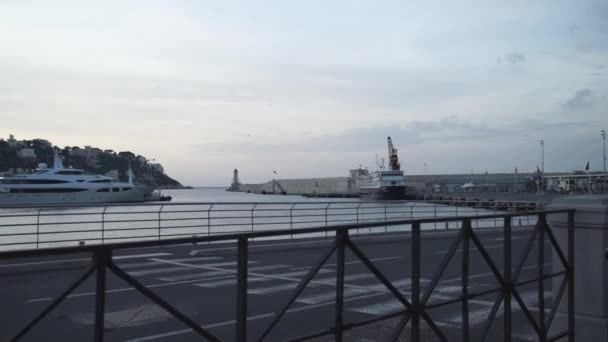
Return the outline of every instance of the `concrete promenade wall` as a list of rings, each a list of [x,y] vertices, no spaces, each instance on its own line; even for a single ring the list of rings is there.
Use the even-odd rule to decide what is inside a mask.
[[[239,191],[257,193],[271,193],[273,192],[280,193],[284,191],[288,194],[348,194],[358,192],[358,188],[349,177],[332,177],[330,178],[304,179],[278,179],[264,183],[256,184],[241,184]]]

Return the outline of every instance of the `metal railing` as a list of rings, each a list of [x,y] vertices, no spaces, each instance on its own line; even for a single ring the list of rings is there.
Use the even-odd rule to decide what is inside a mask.
[[[484,328],[481,341],[487,340],[491,326],[501,305],[504,312],[504,341],[511,341],[513,331],[511,301],[513,297],[540,341],[554,341],[567,337],[569,342],[574,340],[574,210],[555,210],[530,213],[513,213],[475,217],[402,220],[299,229],[291,231],[294,235],[331,232],[336,234],[330,247],[321,253],[319,260],[299,283],[296,288],[255,341],[264,341],[294,302],[332,255],[336,255],[336,276],[334,317],[331,328],[299,337],[292,340],[303,340],[332,334],[336,341],[343,341],[345,331],[391,318],[401,318],[390,339],[395,342],[409,323],[410,341],[420,341],[421,322],[425,321],[439,341],[447,341],[446,335],[431,317],[429,310],[457,303],[461,304],[462,318],[462,340],[470,341],[469,300],[490,294],[498,294]],[[209,341],[220,341],[218,337],[169,303],[114,263],[112,257],[113,251],[155,246],[222,241],[237,241],[236,332],[236,341],[243,342],[247,340],[248,262],[249,241],[255,238],[273,237],[284,232],[264,231],[189,238],[182,238],[74,247],[52,248],[37,250],[0,252],[0,258],[39,257],[80,253],[91,253],[92,259],[89,268],[47,307],[13,337],[10,341],[19,341],[60,303],[89,277],[96,273],[94,336],[94,341],[103,341],[106,286],[106,275],[107,269],[164,309],[199,335]],[[409,300],[364,253],[350,235],[358,229],[384,226],[411,225],[411,231],[399,233],[411,237],[410,265],[411,295]],[[344,307],[345,253],[349,249],[403,306],[403,310],[365,321],[345,322],[343,315]],[[423,292],[421,286],[421,269],[423,262],[421,251],[422,225],[434,222],[456,222],[460,224],[449,249]],[[494,262],[473,228],[473,220],[501,218],[504,246],[504,258],[502,266]],[[432,303],[433,293],[460,245],[462,250],[461,271],[461,294],[459,298],[446,300],[438,297]],[[469,290],[469,275],[470,251],[473,246],[477,248],[483,260],[498,283],[498,287],[478,292]],[[535,215],[538,219],[518,259],[514,263],[512,244],[512,221],[524,215]],[[568,215],[566,252],[563,251],[547,221],[547,215]],[[538,321],[518,292],[520,287],[536,283],[538,287]],[[567,287],[567,329],[550,336],[549,332]],[[544,281],[558,277],[563,277],[552,307],[547,317],[545,312]],[[536,241],[539,249],[535,278],[524,281],[520,279],[523,267]],[[545,259],[544,246],[547,238],[557,255],[563,271],[548,273],[544,270]]]
[[[426,202],[324,202],[212,203],[130,204],[75,206],[51,206],[23,208],[0,208],[0,249],[17,249],[90,244],[100,244],[124,241],[163,239],[167,238],[201,236],[274,230],[281,230],[286,234],[274,238],[293,238],[292,230],[323,225],[328,226],[406,219],[477,216],[498,213],[502,207],[486,207],[477,202],[471,202],[471,206],[449,206]],[[422,229],[446,230],[459,228],[458,222],[434,222],[424,223]],[[387,226],[353,232],[357,234],[409,229],[409,227],[391,227]],[[475,228],[496,227],[500,224],[498,219],[475,220]],[[533,217],[523,215],[514,225],[518,226],[534,224]],[[512,208],[533,208],[535,203],[514,203]]]

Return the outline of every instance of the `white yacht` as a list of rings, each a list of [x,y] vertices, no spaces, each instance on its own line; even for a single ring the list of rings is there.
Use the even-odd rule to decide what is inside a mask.
[[[0,177],[0,206],[54,204],[81,204],[127,202],[142,202],[148,197],[152,191],[151,187],[135,185],[133,183],[131,170],[129,170],[129,182],[116,182],[110,177],[99,175],[85,175],[82,169],[64,168],[60,157],[56,152],[53,167],[49,168],[43,164],[32,174],[17,175]]]

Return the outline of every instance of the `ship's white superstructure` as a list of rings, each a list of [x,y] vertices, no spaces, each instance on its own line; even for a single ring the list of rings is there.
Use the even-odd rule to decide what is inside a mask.
[[[110,177],[99,175],[86,175],[81,169],[65,168],[59,155],[55,154],[53,167],[49,168],[42,164],[34,173],[29,174],[0,177],[0,205],[74,204],[87,203],[141,202],[150,194],[152,189],[146,186],[133,185],[131,170],[129,170],[129,182],[116,182]]]
[[[415,199],[415,194],[408,193],[406,185],[406,181],[404,173],[401,169],[397,153],[397,149],[394,148],[391,137],[387,137],[388,144],[389,168],[387,169],[384,164],[384,158],[378,165],[377,170],[371,173],[360,168],[356,170],[351,171],[351,177],[355,177],[356,181],[359,186],[359,192],[362,197],[370,197],[383,200],[392,200]]]

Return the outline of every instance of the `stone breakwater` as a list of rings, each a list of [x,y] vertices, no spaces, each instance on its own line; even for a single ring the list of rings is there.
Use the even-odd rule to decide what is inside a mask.
[[[278,179],[269,181],[264,183],[252,184],[239,184],[237,191],[261,194],[270,194],[309,195],[354,195],[358,193],[359,188],[351,178],[347,177],[332,177],[328,178],[294,179]]]

